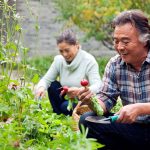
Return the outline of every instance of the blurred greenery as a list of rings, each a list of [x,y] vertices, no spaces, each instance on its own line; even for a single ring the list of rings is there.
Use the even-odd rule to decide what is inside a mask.
[[[49,68],[53,60],[53,56],[44,56],[42,57],[37,57],[31,58],[27,60],[27,64],[33,67],[34,69],[35,67],[35,70],[39,75],[41,77],[44,75]],[[27,73],[30,75],[33,75],[29,73],[31,72],[29,72]]]
[[[99,71],[101,78],[103,76],[105,69],[105,67],[110,58],[108,57],[98,57],[100,58],[96,58],[97,62],[99,66]]]
[[[67,26],[71,26],[74,24],[76,25],[82,30],[86,33],[86,38],[95,37],[96,40],[101,40],[105,46],[106,46],[111,49],[113,49],[112,44],[112,39],[110,35],[111,35],[112,31],[111,26],[111,22],[114,17],[122,11],[132,9],[139,9],[143,11],[147,14],[148,17],[150,17],[150,0],[110,0],[112,1],[106,0],[59,0],[55,0],[57,8],[61,12],[60,17],[60,19],[64,19],[68,21]]]

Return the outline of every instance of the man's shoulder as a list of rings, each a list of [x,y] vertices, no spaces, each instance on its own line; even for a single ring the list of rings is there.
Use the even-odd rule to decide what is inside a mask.
[[[112,63],[117,65],[118,63],[120,65],[122,62],[122,60],[119,54],[116,55],[110,59],[109,63]]]
[[[120,55],[117,54],[117,55],[111,58],[108,63],[106,67],[106,70],[109,70],[109,72],[114,72],[118,70],[119,68],[119,71],[122,67],[122,63],[123,65],[124,63],[121,58]]]
[[[110,67],[116,69],[121,67],[124,63],[120,56],[121,55],[116,54],[118,55],[116,55],[113,57],[111,57],[107,65],[108,69]]]

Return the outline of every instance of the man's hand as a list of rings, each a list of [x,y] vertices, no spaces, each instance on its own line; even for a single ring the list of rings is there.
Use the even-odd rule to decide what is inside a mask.
[[[77,97],[77,95],[80,89],[77,87],[70,87],[68,90],[67,95],[68,95],[70,99],[75,99],[73,98]]]
[[[81,87],[83,88],[79,90],[81,91],[78,92],[78,97],[81,102],[82,100],[82,104],[91,105],[91,98],[93,95],[93,94],[90,90],[89,88],[85,88]]]
[[[128,124],[135,122],[137,117],[141,114],[140,109],[141,111],[140,107],[141,107],[140,103],[135,103],[137,104],[130,104],[123,107],[118,111],[120,112],[115,113],[119,115],[119,117],[117,121],[117,122],[124,123],[130,123]]]
[[[79,91],[78,96],[79,100],[83,101],[82,102],[82,105],[88,105],[90,109],[97,113],[101,111],[97,111],[100,110],[100,106],[102,108],[104,113],[106,112],[106,109],[105,104],[100,100],[98,98],[96,104],[94,104],[95,105],[100,105],[96,107],[93,107],[93,104],[93,103],[96,103],[91,100],[96,97],[94,96],[95,95],[91,92],[89,88],[83,88],[83,89]]]

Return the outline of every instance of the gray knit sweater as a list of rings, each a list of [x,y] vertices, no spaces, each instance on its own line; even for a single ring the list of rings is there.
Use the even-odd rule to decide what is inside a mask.
[[[81,87],[80,82],[83,79],[87,79],[89,82],[89,87],[92,92],[96,93],[98,92],[101,85],[101,80],[100,78],[98,65],[94,57],[90,54],[80,49],[77,54],[73,60],[70,64],[67,63],[62,55],[59,55],[55,56],[54,60],[46,74],[43,77],[39,82],[37,88],[41,87],[42,86],[46,89],[52,84],[50,83],[56,80],[59,80],[62,86],[75,87]]]

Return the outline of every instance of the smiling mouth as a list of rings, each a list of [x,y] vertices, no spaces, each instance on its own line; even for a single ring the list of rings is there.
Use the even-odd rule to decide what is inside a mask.
[[[120,55],[124,55],[123,56],[128,54],[126,53],[120,53]]]
[[[66,58],[64,59],[69,60],[71,58]]]

